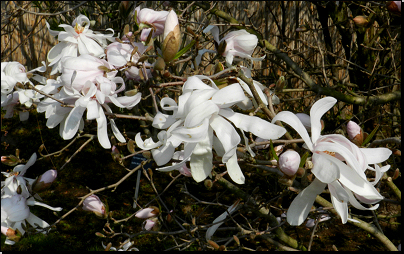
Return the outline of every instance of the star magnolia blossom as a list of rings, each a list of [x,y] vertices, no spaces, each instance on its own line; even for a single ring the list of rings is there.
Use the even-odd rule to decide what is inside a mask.
[[[245,100],[244,92],[238,83],[233,84],[219,90],[213,81],[205,76],[198,75],[188,78],[183,87],[183,93],[178,100],[178,105],[173,99],[166,97],[161,100],[161,105],[164,110],[173,111],[173,115],[167,115],[159,112],[155,117],[153,123],[153,127],[163,129],[168,128],[167,132],[162,130],[158,135],[159,141],[155,143],[151,138],[143,141],[139,132],[134,140],[141,149],[153,149],[152,154],[158,166],[164,165],[172,158],[176,148],[184,141],[184,160],[174,165],[157,169],[161,171],[170,171],[182,167],[190,157],[191,176],[198,182],[203,181],[210,173],[212,169],[212,146],[218,155],[222,157],[222,162],[226,164],[229,175],[235,183],[243,184],[245,179],[237,162],[236,149],[240,141],[240,137],[230,122],[242,131],[248,131],[259,137],[267,139],[276,139],[285,134],[285,129],[256,117],[233,112],[230,107],[241,101]],[[211,85],[206,84],[201,80],[209,80]]]
[[[343,136],[338,134],[320,135],[321,129],[321,124],[320,120],[324,113],[334,106],[337,101],[334,97],[326,97],[313,104],[310,112],[311,134],[311,140],[303,124],[294,113],[287,111],[280,112],[273,118],[272,122],[278,121],[282,121],[288,124],[298,132],[305,142],[306,147],[313,153],[312,159],[314,165],[311,172],[317,177],[307,188],[300,192],[289,207],[287,215],[287,221],[292,225],[301,225],[306,218],[315,200],[316,196],[322,192],[327,185],[331,194],[331,199],[334,207],[342,219],[342,223],[346,223],[348,219],[348,202],[356,208],[363,210],[373,210],[378,208],[378,205],[368,208],[361,205],[358,201],[368,204],[373,204],[383,199],[381,195],[367,179],[365,173],[366,168],[376,171],[376,179],[379,180],[383,171],[387,170],[390,166],[370,168],[367,164],[373,164],[380,163],[388,159],[392,152],[386,148],[359,148]]]
[[[255,58],[251,57],[252,54],[258,43],[258,39],[257,36],[249,33],[245,29],[230,32],[224,37],[219,41],[219,30],[217,26],[210,25],[203,30],[204,33],[211,31],[214,39],[219,47],[220,48],[225,42],[226,46],[223,52],[219,52],[226,58],[226,62],[229,66],[232,64],[234,56],[245,58],[256,61],[261,61],[266,57],[264,56],[259,58]]]
[[[139,29],[142,29],[141,35],[140,37],[141,41],[146,41],[148,37],[150,32],[153,31],[152,38],[154,38],[160,35],[164,32],[164,28],[167,16],[169,12],[167,11],[155,11],[151,9],[147,8],[144,8],[140,10],[140,6],[134,9],[137,13],[137,22],[139,26]]]
[[[59,25],[59,27],[63,27],[65,31],[55,31],[51,30],[49,24],[46,22],[49,31],[52,36],[57,36],[60,43],[54,46],[48,53],[47,58],[50,63],[49,66],[53,66],[51,73],[52,76],[61,70],[61,60],[66,56],[70,56],[75,57],[79,54],[91,54],[96,57],[100,57],[105,56],[104,49],[107,45],[107,40],[112,41],[116,40],[113,36],[114,31],[110,28],[106,29],[106,31],[112,31],[112,34],[107,35],[96,33],[89,29],[90,21],[85,15],[80,15],[74,19],[71,26],[66,24]]]
[[[54,211],[60,211],[63,209],[60,207],[54,208],[43,203],[35,201],[33,197],[27,199],[21,195],[15,193],[15,195],[1,199],[1,226],[8,227],[19,230],[23,236],[25,232],[23,226],[26,227],[25,221],[26,221],[35,228],[42,227],[40,228],[45,228],[50,226],[48,223],[31,213],[28,205],[32,206],[37,205],[42,206]],[[46,234],[46,231],[42,231],[42,233]]]
[[[35,154],[34,152],[26,164],[20,164],[14,167],[13,171],[9,173],[5,172],[0,172],[8,178],[1,182],[2,192],[2,198],[7,197],[11,197],[17,193],[17,189],[20,185],[22,190],[21,195],[26,198],[30,197],[29,189],[27,185],[31,185],[36,180],[34,179],[23,177],[29,167],[31,167],[35,162],[37,158],[36,152]]]

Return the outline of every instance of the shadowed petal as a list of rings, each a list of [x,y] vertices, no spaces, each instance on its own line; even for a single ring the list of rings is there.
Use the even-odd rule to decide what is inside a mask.
[[[208,127],[208,134],[205,139],[197,143],[195,147],[191,156],[190,165],[192,176],[196,182],[200,182],[206,179],[207,176],[211,174],[212,166],[212,158],[213,160],[212,149],[213,129]]]
[[[316,196],[320,194],[324,189],[327,184],[323,183],[316,179],[314,181],[297,195],[291,204],[287,212],[287,220],[290,225],[297,226],[302,224],[307,217],[316,198]]]
[[[238,164],[237,159],[237,155],[235,152],[228,160],[226,164],[227,171],[232,180],[238,184],[244,184],[245,182],[245,178],[239,165]]]

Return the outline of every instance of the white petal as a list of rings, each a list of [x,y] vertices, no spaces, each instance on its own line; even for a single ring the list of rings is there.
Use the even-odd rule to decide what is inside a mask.
[[[215,232],[223,223],[224,222],[218,223],[216,222],[224,221],[229,214],[231,214],[238,209],[238,207],[239,201],[236,201],[233,205],[228,208],[226,212],[225,212],[216,218],[212,223],[213,225],[210,227],[208,229],[206,233],[206,240],[210,240],[212,236]],[[215,224],[216,223],[218,224]]]
[[[170,161],[174,153],[175,149],[175,147],[170,143],[172,142],[167,142],[165,145],[157,149],[152,150],[152,154],[153,158],[158,166],[164,165]]]
[[[314,165],[312,169],[312,173],[316,176],[317,179],[324,183],[329,183],[333,182],[339,178],[340,176],[340,171],[337,164],[336,164],[331,160],[329,159],[330,155],[322,153],[321,154],[313,153],[313,163]]]
[[[296,226],[300,225],[304,222],[307,217],[316,198],[324,189],[327,184],[323,183],[316,179],[307,187],[298,194],[293,201],[288,209],[287,214],[287,220],[290,225]]]
[[[188,162],[191,155],[197,143],[186,143],[184,146],[184,158],[182,161],[171,166],[164,167],[160,168],[157,168],[157,170],[165,172],[171,171],[182,167],[182,166],[186,164],[187,160]]]
[[[50,226],[47,222],[43,220],[31,213],[29,217],[26,219],[29,224],[36,228],[38,227],[45,228]],[[44,231],[43,233],[45,234],[46,232]]]
[[[219,114],[223,116],[232,122],[237,127],[245,131],[250,132],[255,135],[262,138],[267,139],[277,139],[284,135],[287,131],[282,127],[278,126],[262,119],[258,117],[246,115],[234,112],[230,109],[220,109]]]
[[[155,128],[161,129],[165,129],[172,125],[176,120],[176,118],[175,118],[171,115],[164,114],[158,111],[153,120],[152,126]]]
[[[99,105],[97,101],[95,100],[90,100],[87,105],[87,120],[93,120],[99,117],[98,105]]]
[[[218,44],[219,42],[219,30],[217,26],[212,25],[208,25],[203,31],[203,33],[207,33],[207,32],[211,31],[212,34],[214,39]]]
[[[312,142],[315,143],[319,137],[320,136],[321,128],[321,121],[320,123],[321,118],[324,114],[325,113],[333,107],[337,101],[335,98],[331,97],[326,97],[319,100],[315,103],[313,105],[311,108],[310,112],[311,130],[311,134]]]
[[[213,95],[211,100],[221,108],[229,107],[235,104],[236,103],[243,101],[245,98],[244,92],[240,86],[239,84],[235,83],[236,84],[229,85],[221,89]]]
[[[144,141],[142,140],[140,132],[136,134],[135,139],[136,145],[143,150],[149,150],[157,147],[161,145],[163,144],[161,143],[163,142],[159,141],[155,143],[152,138],[149,138]]]
[[[27,169],[33,165],[36,162],[37,158],[37,157],[36,153],[33,153],[30,158],[28,162],[25,164],[21,170],[18,171],[20,171],[20,175],[24,175]],[[14,169],[13,171],[15,172]]]
[[[303,124],[295,114],[291,112],[287,111],[281,111],[283,112],[279,112],[272,120],[272,123],[275,123],[277,121],[281,121],[286,123],[289,125],[298,132],[301,137],[305,142],[311,152],[313,149],[313,144],[311,141],[307,131]]]
[[[350,191],[345,190],[343,186],[337,181],[335,181],[333,182],[328,184],[328,188],[330,191],[331,195],[335,197],[338,201],[347,203],[349,201],[349,197],[348,192]]]
[[[111,148],[111,144],[108,137],[107,126],[107,121],[103,110],[101,106],[97,103],[99,115],[100,116],[96,119],[97,123],[97,134],[98,140],[102,147],[106,149],[107,149]]]
[[[186,142],[199,142],[203,140],[207,136],[209,125],[209,119],[204,119],[200,125],[193,127],[189,128],[185,127],[181,127],[175,128],[172,132],[171,130],[171,135],[177,138]]]
[[[79,106],[75,106],[71,111],[67,117],[64,124],[63,133],[62,137],[66,140],[71,139],[76,134],[79,127],[79,124],[83,114],[86,108],[84,107]]]
[[[211,118],[212,114],[218,113],[220,109],[213,101],[209,100],[201,103],[198,107],[194,107],[188,114],[185,119],[184,126],[185,127],[194,127],[200,124],[203,120]]]
[[[381,147],[379,148],[360,148],[360,150],[365,156],[368,165],[369,164],[373,164],[380,163],[385,161],[389,158],[392,153],[392,152],[390,149]]]
[[[230,157],[232,157],[236,152],[237,145],[240,143],[240,138],[238,134],[232,125],[226,120],[223,117],[215,115],[214,117],[213,115],[210,124],[211,128],[212,127],[215,132],[217,138],[218,138],[222,145],[225,151],[225,153],[222,157],[222,162],[226,163]]]
[[[200,182],[206,179],[207,176],[210,175],[212,168],[212,158],[213,160],[212,149],[213,129],[209,127],[208,132],[209,132],[205,139],[197,143],[195,147],[191,156],[190,164],[192,176],[196,182]]]
[[[351,191],[347,191],[347,192],[349,196],[349,202],[356,208],[360,210],[376,210],[379,206],[379,204],[377,204],[371,207],[365,207],[357,201],[357,200]]]
[[[226,164],[227,171],[232,180],[238,184],[244,184],[245,182],[245,178],[239,165],[238,164],[237,159],[237,155],[235,152],[232,157],[230,157]]]
[[[341,202],[336,198],[333,196],[331,196],[331,199],[333,206],[337,212],[340,216],[343,224],[344,224],[347,222],[348,214],[348,202]]]

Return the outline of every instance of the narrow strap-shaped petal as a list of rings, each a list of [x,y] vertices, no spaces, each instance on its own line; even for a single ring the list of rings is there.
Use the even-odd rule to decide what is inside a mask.
[[[283,127],[273,124],[258,117],[252,116],[236,113],[230,109],[220,109],[219,114],[223,116],[232,122],[237,127],[245,131],[253,133],[255,135],[264,139],[277,139],[284,135],[286,131]]]
[[[231,215],[234,212],[239,208],[239,201],[236,201],[233,205],[228,208],[227,211],[226,211],[216,218],[212,223],[213,225],[210,227],[208,229],[205,236],[206,238],[206,240],[210,240],[213,235],[218,228],[223,224],[223,222],[229,214]],[[221,220],[222,222],[220,222]]]
[[[207,176],[211,174],[212,166],[212,162],[213,156],[212,152],[213,128],[208,128],[208,134],[205,139],[197,143],[194,149],[190,159],[190,167],[193,179],[197,182],[200,182],[206,179]]]
[[[20,171],[20,175],[24,175],[27,169],[31,166],[36,162],[37,157],[36,153],[33,153],[28,161]]]
[[[245,178],[239,165],[237,161],[237,155],[235,152],[228,160],[226,163],[227,172],[233,181],[238,184],[244,184],[245,182]]]
[[[344,224],[347,222],[348,216],[348,202],[340,202],[336,197],[332,195],[331,198],[331,199],[333,206],[337,212],[340,216],[343,224]]]
[[[301,225],[306,219],[317,196],[323,191],[327,184],[321,182],[317,179],[313,179],[315,180],[307,187],[298,194],[292,202],[288,209],[287,214],[287,220],[290,225],[295,226]]]
[[[79,106],[75,106],[71,111],[65,120],[63,128],[63,133],[62,135],[63,139],[67,140],[72,138],[76,134],[79,127],[79,124],[83,114],[86,108],[84,107]]]
[[[310,112],[311,130],[311,136],[313,144],[316,143],[317,139],[320,137],[321,129],[321,123],[320,121],[323,115],[328,111],[335,105],[337,101],[335,98],[331,97],[326,97],[319,100],[316,103],[315,102],[311,108]]]
[[[305,143],[311,152],[313,149],[313,144],[311,141],[308,133],[302,122],[300,120],[294,113],[287,111],[281,111],[283,112],[279,112],[272,120],[272,123],[275,123],[277,121],[281,121],[289,125],[298,132],[298,133],[305,142]]]
[[[380,163],[385,161],[389,158],[392,153],[392,152],[390,149],[381,147],[379,148],[359,148],[361,152],[365,155],[367,163],[368,164],[373,164]]]
[[[243,101],[245,98],[244,92],[242,88],[241,88],[239,84],[235,83],[236,84],[229,85],[221,89],[212,96],[211,100],[217,105],[222,108],[229,107],[235,104],[236,103]]]
[[[349,196],[349,200],[350,204],[351,204],[356,208],[360,210],[376,210],[379,206],[379,204],[377,204],[371,207],[365,207],[357,201],[357,200],[352,192],[353,191],[347,190],[347,192]]]
[[[103,148],[107,149],[111,148],[111,144],[108,137],[107,126],[107,121],[103,110],[101,106],[102,105],[97,104],[99,113],[99,117],[97,119],[96,117],[97,125],[97,136],[100,143]]]
[[[222,160],[225,164],[227,162],[229,158],[233,156],[236,152],[237,145],[240,143],[240,137],[232,125],[226,120],[223,117],[214,115],[211,120],[210,122],[210,126],[212,127],[215,132],[216,136],[220,141],[225,151],[225,153],[223,156]]]

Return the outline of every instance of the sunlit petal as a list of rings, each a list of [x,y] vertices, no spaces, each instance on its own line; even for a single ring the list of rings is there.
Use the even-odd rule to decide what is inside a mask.
[[[200,182],[206,179],[207,176],[211,174],[212,166],[212,158],[213,160],[212,149],[213,129],[209,127],[208,132],[209,132],[205,139],[199,142],[195,147],[191,156],[190,164],[192,176],[196,182]]]
[[[337,101],[335,98],[331,97],[326,97],[319,100],[315,103],[312,106],[310,112],[311,130],[311,134],[312,142],[315,143],[319,137],[320,136],[321,128],[321,123],[320,121],[322,116],[328,111],[335,105]]]

